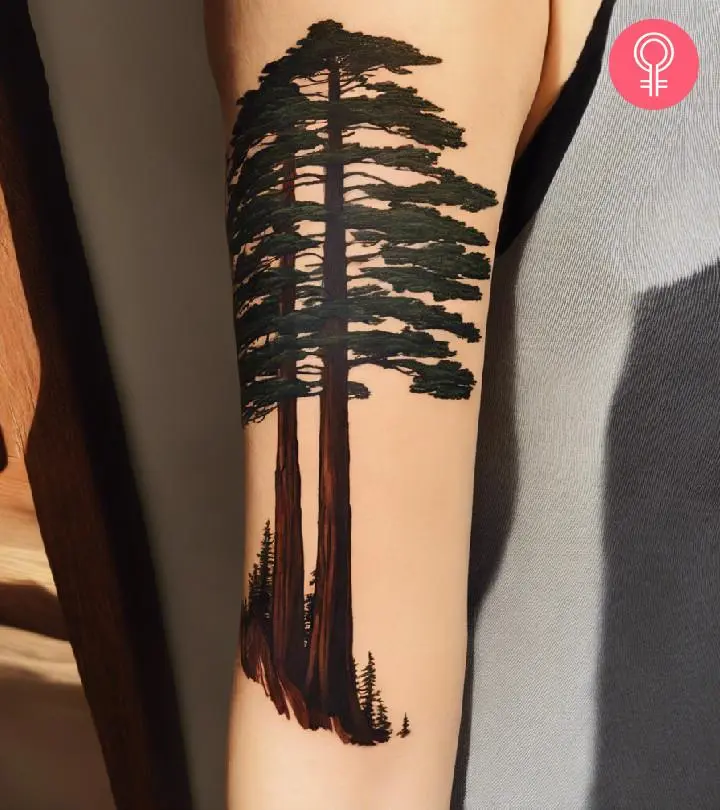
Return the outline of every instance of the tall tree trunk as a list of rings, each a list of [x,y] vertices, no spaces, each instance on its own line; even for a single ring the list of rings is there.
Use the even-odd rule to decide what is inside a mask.
[[[353,630],[351,584],[351,541],[350,462],[348,409],[348,355],[345,338],[348,330],[347,316],[328,319],[323,328],[323,336],[330,341],[323,349],[322,391],[320,398],[318,547],[313,625],[306,684],[306,692],[311,718],[318,713],[337,720],[343,732],[356,742],[371,742],[373,738],[358,701],[353,655]],[[326,221],[323,272],[324,293],[328,301],[338,302],[347,300],[346,230],[343,222],[344,168],[339,161],[326,167],[325,193]],[[342,124],[337,112],[341,95],[339,66],[335,65],[329,68],[328,150],[335,153],[342,149]]]
[[[277,671],[298,685],[303,685],[307,658],[304,640],[304,562],[301,502],[301,481],[298,450],[297,399],[293,396],[286,396],[279,401],[277,409],[277,448],[275,482],[275,508],[274,571],[272,617],[272,654]],[[296,300],[296,285],[294,279],[289,279],[280,292],[280,316],[294,311]],[[295,201],[295,163],[292,159],[285,162],[283,191],[287,205]],[[281,380],[289,384],[297,379],[296,361],[291,358],[283,361],[279,373]],[[291,254],[281,258],[281,269],[293,272],[295,265],[295,256]]]

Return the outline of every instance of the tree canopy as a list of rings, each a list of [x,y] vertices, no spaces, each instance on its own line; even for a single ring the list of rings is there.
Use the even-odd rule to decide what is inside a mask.
[[[370,364],[407,375],[410,391],[440,398],[467,398],[476,380],[456,359],[449,337],[476,343],[480,330],[447,307],[447,302],[479,300],[479,282],[489,277],[490,263],[481,249],[489,244],[484,234],[448,211],[477,212],[496,204],[495,193],[440,165],[442,150],[464,147],[462,127],[442,117],[442,110],[412,88],[388,79],[440,61],[403,42],[348,31],[332,20],[312,25],[305,37],[262,71],[259,87],[244,95],[232,136],[228,172],[228,234],[233,258],[236,327],[245,422],[263,419],[283,398],[316,396],[322,391],[318,358],[327,347],[341,342],[348,353],[351,369]],[[342,168],[344,197],[341,220],[346,246],[345,294],[329,300],[323,285],[323,246],[330,212],[323,202],[303,199],[303,190],[326,185],[329,166]],[[328,336],[321,329],[328,319],[338,319],[349,326],[344,334]],[[351,376],[347,394],[352,398],[367,398],[371,392]],[[281,313],[280,296],[289,285],[294,289],[295,307]],[[371,145],[374,131],[392,135],[396,145]],[[290,359],[298,370],[292,379],[282,379],[278,369]],[[330,99],[330,72],[336,71],[340,97]],[[331,142],[330,130],[338,133],[341,146]]]

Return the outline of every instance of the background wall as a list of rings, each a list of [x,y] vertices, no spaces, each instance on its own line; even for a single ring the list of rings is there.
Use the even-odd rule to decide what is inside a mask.
[[[241,492],[239,399],[232,325],[230,279],[223,227],[223,145],[219,109],[205,56],[201,0],[29,0],[48,77],[55,116],[79,220],[95,284],[151,528],[184,719],[198,810],[215,810],[222,806],[225,780],[225,736],[241,583]]]

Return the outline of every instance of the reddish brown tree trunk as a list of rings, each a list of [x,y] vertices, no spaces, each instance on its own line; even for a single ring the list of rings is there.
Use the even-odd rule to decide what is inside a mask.
[[[320,397],[318,552],[317,560],[314,617],[306,684],[306,694],[311,718],[318,725],[329,725],[356,743],[372,743],[372,735],[359,705],[353,659],[353,631],[351,577],[350,455],[348,411],[348,355],[345,338],[348,330],[347,316],[327,319],[322,335],[331,342],[323,349],[322,391]],[[330,163],[326,170],[325,192],[326,222],[323,271],[324,293],[329,301],[339,302],[347,300],[346,232],[343,221],[344,171],[341,163]],[[342,149],[342,127],[334,107],[340,100],[340,71],[336,65],[329,69],[328,149],[335,153]]]
[[[306,651],[304,637],[304,563],[301,500],[301,482],[298,447],[297,399],[287,395],[280,399],[277,409],[277,448],[275,482],[275,505],[274,568],[272,622],[272,652],[275,665],[279,673],[298,685],[303,683],[306,667]],[[296,286],[294,280],[289,280],[280,293],[280,314],[285,315],[294,311],[296,300]],[[288,204],[295,200],[295,170],[294,159],[285,163],[284,195]],[[297,379],[296,361],[291,358],[282,362],[279,374],[284,382],[291,383]],[[295,265],[295,255],[288,255],[281,259],[281,269],[292,272]]]

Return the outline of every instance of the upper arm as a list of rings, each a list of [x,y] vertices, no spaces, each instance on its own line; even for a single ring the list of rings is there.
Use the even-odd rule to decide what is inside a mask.
[[[246,428],[246,509],[247,568],[231,742],[232,809],[437,810],[447,806],[456,750],[465,659],[467,570],[473,469],[487,292],[500,211],[515,149],[540,76],[547,29],[548,0],[411,0],[348,2],[341,0],[206,0],[211,56],[223,103],[229,138],[228,231],[232,256],[239,363]],[[407,714],[412,734],[400,735]]]

